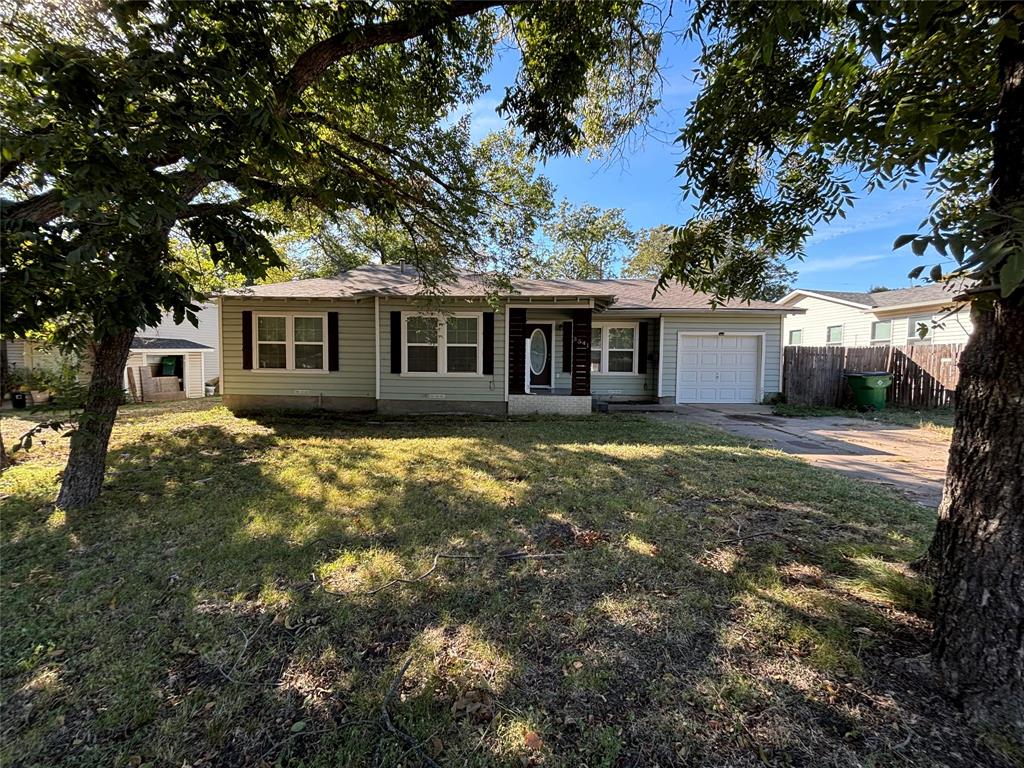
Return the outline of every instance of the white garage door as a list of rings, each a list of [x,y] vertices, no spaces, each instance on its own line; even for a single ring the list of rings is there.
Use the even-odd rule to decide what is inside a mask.
[[[676,403],[758,403],[759,388],[760,337],[752,336],[708,335],[679,335],[678,347]]]

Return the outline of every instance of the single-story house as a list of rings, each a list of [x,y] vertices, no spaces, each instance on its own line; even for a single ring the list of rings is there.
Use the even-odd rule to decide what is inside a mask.
[[[594,400],[672,403],[755,403],[780,390],[783,317],[797,310],[766,302],[730,302],[715,308],[707,297],[675,284],[655,295],[655,280],[514,280],[511,290],[499,290],[483,275],[464,272],[432,298],[425,295],[415,270],[399,265],[366,265],[329,278],[306,279],[230,290],[220,294],[221,381],[225,404],[234,409],[291,407],[392,412],[589,413]]]
[[[956,300],[957,292],[949,285],[936,283],[911,288],[865,292],[855,292],[796,289],[778,301],[781,307],[806,310],[801,314],[787,315],[784,322],[785,344],[791,346],[842,346],[853,347],[883,344],[901,345],[926,343],[965,344],[973,329],[969,307],[965,302]]]

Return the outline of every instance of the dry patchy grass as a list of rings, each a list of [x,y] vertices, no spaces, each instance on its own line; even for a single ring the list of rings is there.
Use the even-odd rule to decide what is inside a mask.
[[[716,431],[619,416],[512,421],[475,419],[347,420],[321,414],[238,419],[222,408],[190,404],[125,409],[114,435],[108,480],[102,501],[86,512],[64,513],[51,506],[65,446],[58,440],[37,447],[3,477],[2,763],[6,765],[143,766],[343,766],[398,765],[520,766],[997,765],[1004,763],[901,659],[923,653],[929,626],[927,589],[904,565],[926,545],[933,514],[880,488],[855,482],[774,452],[747,447]],[[396,673],[410,663],[388,704],[394,723],[418,745],[413,747],[381,726],[380,711]],[[412,579],[428,570],[438,552],[480,557],[442,560],[428,577],[367,594],[394,579]],[[518,560],[500,556],[510,551],[561,556]],[[19,424],[5,417],[4,438],[10,442]]]

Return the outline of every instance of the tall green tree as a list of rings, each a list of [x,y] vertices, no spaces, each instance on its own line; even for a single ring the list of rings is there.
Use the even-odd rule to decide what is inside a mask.
[[[81,422],[74,436],[57,503],[68,509],[90,504],[102,487],[107,444],[121,394],[121,374],[135,328],[154,323],[164,310],[192,320],[201,295],[170,249],[173,237],[202,247],[219,270],[258,279],[281,262],[271,240],[282,224],[263,212],[269,205],[287,213],[308,204],[330,216],[349,210],[401,227],[416,246],[417,265],[428,290],[448,278],[486,225],[487,186],[473,161],[467,123],[456,114],[484,90],[481,78],[500,38],[519,46],[520,72],[500,103],[502,112],[538,155],[604,148],[610,140],[607,130],[588,135],[587,125],[610,126],[621,137],[649,113],[657,82],[649,58],[630,54],[658,47],[649,7],[638,0],[506,4],[498,0],[362,2],[249,3],[99,0],[89,3],[25,5],[7,19],[0,37],[0,186],[0,251],[3,255],[3,326],[6,333],[27,333],[58,317],[78,317],[89,331],[93,375]],[[605,74],[599,100],[591,99],[589,87],[598,69]],[[609,78],[608,68],[630,68]]]
[[[548,242],[547,248],[537,251],[533,261],[525,263],[524,272],[532,277],[554,279],[597,279],[613,277],[619,272],[620,264],[635,242],[635,235],[625,218],[624,210],[619,208],[603,210],[590,204],[575,206],[563,200],[557,210],[542,228]]]
[[[747,298],[765,301],[776,301],[788,294],[797,274],[784,263],[762,249],[750,254],[744,248],[738,248],[717,262],[714,279],[719,282],[730,282],[730,271],[740,270],[749,274],[748,282],[744,287],[743,295]],[[661,279],[668,269],[676,239],[676,231],[667,225],[644,230],[639,234],[635,249],[624,265],[622,275],[629,278]],[[750,269],[751,258],[759,265],[754,269]]]
[[[481,210],[476,225],[461,257],[462,262],[501,274],[511,274],[517,271],[522,260],[535,251],[534,237],[539,227],[550,217],[553,207],[553,184],[538,170],[539,160],[526,141],[507,128],[487,136],[471,150],[470,156],[481,184]],[[451,256],[443,253],[427,253],[434,243],[401,223],[353,209],[340,212],[329,220],[313,217],[313,225],[304,227],[308,252],[300,261],[307,272],[320,276],[334,275],[343,270],[371,262],[421,264],[425,259],[442,260]]]
[[[698,3],[691,31],[701,43],[702,88],[679,138],[686,155],[679,168],[698,215],[678,231],[668,274],[723,296],[747,295],[766,265],[753,258],[744,268],[725,274],[719,269],[741,243],[756,243],[760,251],[782,259],[800,255],[815,224],[843,214],[853,204],[858,182],[870,189],[926,179],[935,200],[928,230],[898,239],[924,261],[931,246],[941,260],[927,271],[931,280],[967,279],[975,330],[961,359],[956,418],[944,494],[930,557],[935,567],[935,618],[930,660],[943,686],[970,714],[1024,741],[1024,304],[1024,4],[948,1],[777,4],[731,0],[704,0]],[[910,275],[919,276],[927,267],[922,263]]]

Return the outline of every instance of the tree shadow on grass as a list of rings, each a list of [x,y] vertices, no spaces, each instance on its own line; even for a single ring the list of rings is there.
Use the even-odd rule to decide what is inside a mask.
[[[10,764],[163,764],[416,765],[422,756],[380,728],[380,705],[406,658],[413,662],[390,705],[395,720],[444,765],[649,765],[1000,764],[953,712],[893,659],[925,650],[920,589],[892,566],[920,549],[928,514],[892,496],[700,429],[682,430],[629,419],[375,423],[290,417],[259,422],[240,420],[145,433],[115,446],[106,495],[94,509],[59,520],[30,493],[18,495],[5,513],[4,632],[5,749]],[[443,560],[428,578],[366,592],[427,571],[437,551],[481,555],[477,560]],[[495,556],[510,549],[563,557],[512,562]]]

